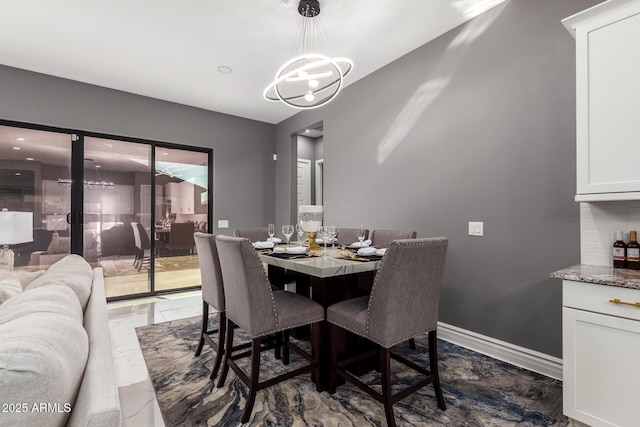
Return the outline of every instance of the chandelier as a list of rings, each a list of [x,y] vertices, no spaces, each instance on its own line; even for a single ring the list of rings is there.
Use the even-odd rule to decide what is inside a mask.
[[[294,45],[300,46],[298,54],[281,66],[277,72],[274,81],[264,90],[263,97],[269,101],[282,102],[296,109],[313,109],[328,103],[336,97],[343,85],[343,80],[351,71],[354,63],[348,58],[332,58],[321,53],[325,52],[323,38],[324,30],[319,20],[320,9],[319,0],[299,0],[298,11],[302,18]]]

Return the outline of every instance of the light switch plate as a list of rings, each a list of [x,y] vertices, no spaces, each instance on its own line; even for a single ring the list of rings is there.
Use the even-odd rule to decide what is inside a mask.
[[[218,228],[221,229],[225,228],[229,228],[229,220],[218,220]]]
[[[473,236],[482,236],[484,235],[483,230],[483,222],[469,222],[468,231],[468,235]]]

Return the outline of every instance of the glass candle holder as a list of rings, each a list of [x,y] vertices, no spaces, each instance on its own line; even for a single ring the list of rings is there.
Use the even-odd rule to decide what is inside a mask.
[[[322,224],[323,206],[317,205],[301,205],[299,208],[299,219],[301,226],[307,235],[307,240],[304,245],[308,247],[310,251],[317,250],[321,250],[320,246],[317,243],[315,237],[317,232]]]

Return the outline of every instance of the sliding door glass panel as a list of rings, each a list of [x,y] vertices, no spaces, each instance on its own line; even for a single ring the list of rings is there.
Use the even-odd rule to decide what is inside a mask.
[[[156,202],[155,209],[155,289],[159,291],[199,286],[201,281],[198,260],[193,237],[194,231],[208,231],[208,153],[157,147],[155,157]]]
[[[33,240],[11,246],[14,254],[14,269],[34,270],[45,269],[70,252],[70,226],[67,222],[67,216],[71,211],[71,191],[70,187],[71,169],[71,134],[51,132],[0,125],[0,209],[6,208],[10,211],[32,212],[33,216]]]
[[[151,145],[90,137],[84,137],[84,226],[83,235],[84,257],[101,265],[105,274],[105,289],[107,297],[116,297],[151,292],[150,247],[150,237],[152,233],[150,220]]]

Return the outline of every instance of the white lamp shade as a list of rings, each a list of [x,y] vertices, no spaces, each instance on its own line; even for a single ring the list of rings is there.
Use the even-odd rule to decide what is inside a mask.
[[[299,212],[300,222],[301,226],[305,232],[317,232],[320,227],[322,223],[323,206],[319,205],[300,205],[299,208]]]
[[[33,242],[33,212],[4,211],[0,211],[0,244],[5,245],[10,245],[29,242]]]

